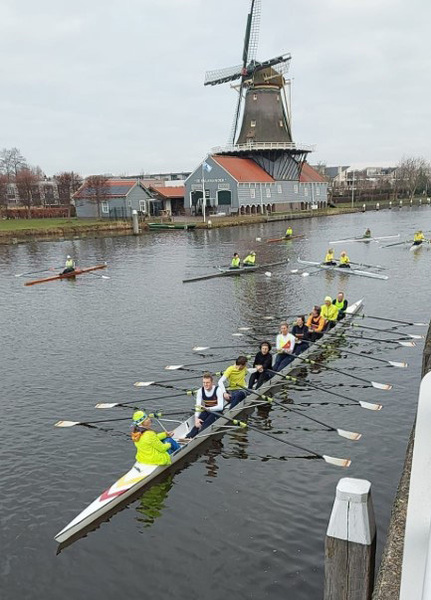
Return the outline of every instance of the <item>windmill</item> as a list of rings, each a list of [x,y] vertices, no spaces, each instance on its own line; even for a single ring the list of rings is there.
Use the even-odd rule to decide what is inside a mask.
[[[292,139],[290,111],[285,92],[286,76],[292,55],[285,53],[265,61],[256,61],[261,11],[261,0],[251,0],[247,20],[241,64],[233,67],[206,72],[204,85],[215,85],[238,81],[238,98],[228,147],[224,149],[216,149],[218,153],[246,155],[254,160],[271,175],[279,179],[299,179],[300,168],[311,148],[298,148]],[[241,111],[242,120],[240,125]]]

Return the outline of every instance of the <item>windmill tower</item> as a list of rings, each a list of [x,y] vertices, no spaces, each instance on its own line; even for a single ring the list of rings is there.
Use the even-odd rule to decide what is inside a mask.
[[[246,27],[242,59],[242,64],[225,69],[207,72],[204,85],[218,85],[224,83],[237,81],[238,99],[229,143],[227,147],[214,149],[217,154],[239,155],[251,158],[275,179],[298,179],[302,165],[312,148],[295,144],[292,139],[290,108],[285,91],[286,82],[285,75],[288,70],[291,58],[290,54],[283,54],[262,62],[256,60],[261,12],[261,0],[251,0]]]

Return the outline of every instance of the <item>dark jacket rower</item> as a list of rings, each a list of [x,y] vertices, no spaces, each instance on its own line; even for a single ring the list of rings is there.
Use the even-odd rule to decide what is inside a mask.
[[[264,382],[271,378],[271,374],[267,371],[272,369],[271,343],[265,341],[260,344],[260,351],[257,353],[253,363],[253,368],[257,368],[255,372],[251,374],[248,386],[251,390],[256,383],[256,389],[260,387]]]

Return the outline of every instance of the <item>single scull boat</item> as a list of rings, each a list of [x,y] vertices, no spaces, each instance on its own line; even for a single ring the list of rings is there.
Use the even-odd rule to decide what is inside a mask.
[[[106,263],[102,265],[98,265],[91,267],[84,268],[82,269],[78,268],[71,272],[63,274],[59,274],[54,276],[49,277],[30,281],[25,283],[24,286],[29,286],[41,283],[62,279],[70,279],[83,274],[97,270],[103,269],[107,267]]]
[[[301,264],[310,265],[323,270],[328,270],[337,272],[349,275],[353,275],[372,278],[382,280],[387,280],[389,276],[385,275],[351,268],[345,268],[328,265],[313,261],[309,261],[298,258],[297,262]]]
[[[296,359],[281,371],[260,387],[258,393],[252,392],[232,409],[226,408],[223,414],[226,418],[221,417],[205,430],[203,434],[195,437],[186,445],[172,455],[172,461],[170,465],[146,465],[134,466],[107,489],[55,536],[55,540],[62,544],[66,542],[70,543],[98,525],[112,515],[116,508],[126,500],[144,488],[162,474],[170,469],[192,452],[211,435],[223,433],[230,420],[237,417],[246,410],[263,403],[262,395],[267,394],[274,387],[283,383],[285,376],[301,364],[306,356],[319,350],[319,344],[315,343],[300,355],[300,360]],[[331,335],[336,329],[344,327],[360,310],[363,304],[363,298],[347,308],[345,319],[339,322],[331,331]],[[173,436],[176,440],[184,438],[194,425],[195,417],[193,415],[174,429]],[[350,464],[349,460],[336,458],[322,455],[323,459],[330,464],[346,467]]]

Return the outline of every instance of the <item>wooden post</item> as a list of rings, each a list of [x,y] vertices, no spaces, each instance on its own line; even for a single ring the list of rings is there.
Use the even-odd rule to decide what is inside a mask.
[[[371,483],[367,480],[348,478],[342,478],[338,483],[336,490],[336,495],[328,527],[325,543],[325,571],[324,600],[370,600],[373,588],[374,578],[376,543],[376,532],[371,495]]]
[[[134,235],[138,235],[139,233],[139,228],[138,215],[136,210],[132,210],[132,215],[133,233]]]

